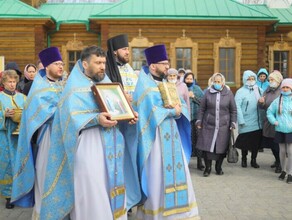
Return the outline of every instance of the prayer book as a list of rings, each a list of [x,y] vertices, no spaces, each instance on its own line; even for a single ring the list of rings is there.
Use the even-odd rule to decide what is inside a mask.
[[[161,94],[162,100],[163,98],[164,106],[166,107],[170,106],[174,107],[177,104],[181,104],[180,98],[177,89],[176,84],[167,82],[162,82],[158,84],[158,87]]]

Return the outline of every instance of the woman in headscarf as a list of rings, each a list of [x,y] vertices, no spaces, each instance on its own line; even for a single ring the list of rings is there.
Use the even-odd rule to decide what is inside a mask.
[[[222,164],[227,152],[230,138],[230,129],[234,129],[236,126],[236,120],[237,116],[236,111],[236,106],[233,94],[225,85],[225,77],[220,73],[215,73],[212,77],[212,85],[206,92],[201,101],[198,115],[198,119],[196,123],[197,127],[199,130],[197,145],[198,149],[203,151],[203,155],[205,163],[205,170],[203,174],[206,177],[210,175],[212,163],[212,159],[216,161],[215,168],[217,175],[223,175]]]
[[[271,124],[268,120],[266,116],[266,114],[264,114],[263,123],[263,130],[262,145],[261,143],[262,148],[271,148],[273,154],[275,158],[275,163],[270,167],[275,169],[276,174],[281,172],[281,168],[279,154],[279,144],[274,142],[275,130],[275,126]],[[258,100],[259,102],[259,106],[265,110],[265,112],[266,112],[271,103],[281,94],[281,90],[280,86],[283,79],[282,75],[279,71],[275,70],[270,74],[268,78],[269,82],[269,86],[268,87],[265,91],[262,97]]]
[[[28,93],[32,84],[34,78],[37,72],[37,67],[33,64],[27,64],[24,69],[24,78],[23,82],[24,84],[23,88],[21,92],[26,95],[28,95]]]
[[[248,151],[251,151],[251,166],[255,168],[260,168],[256,161],[257,156],[259,147],[261,143],[262,131],[262,124],[263,110],[259,109],[258,104],[259,98],[263,95],[263,90],[256,85],[256,80],[257,76],[252,70],[246,70],[243,75],[243,86],[236,92],[235,99],[236,104],[237,108],[237,119],[239,127],[238,128],[239,134],[236,140],[235,146],[241,150],[242,154],[242,167],[247,167],[247,159]]]

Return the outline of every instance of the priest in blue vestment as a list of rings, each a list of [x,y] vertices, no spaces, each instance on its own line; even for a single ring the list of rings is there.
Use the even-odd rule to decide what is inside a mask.
[[[1,197],[6,198],[6,209],[11,209],[15,206],[10,203],[12,187],[13,176],[12,169],[15,161],[15,157],[17,150],[18,135],[16,131],[21,116],[18,109],[23,109],[26,97],[25,95],[16,91],[16,86],[19,80],[19,77],[15,70],[7,70],[3,72],[2,78],[2,82],[4,86],[4,90],[0,94],[0,193]],[[16,118],[18,113],[18,119]]]
[[[106,112],[101,112],[90,87],[98,83],[105,83],[110,81],[105,74],[106,54],[102,49],[96,46],[92,46],[84,49],[81,54],[81,58],[76,64],[71,72],[58,105],[54,118],[49,155],[40,219],[62,219],[69,217],[73,220],[98,219],[127,219],[127,210],[140,201],[140,197],[138,177],[136,166],[136,124],[137,118],[127,122],[110,120],[111,115]]]
[[[189,113],[185,103],[181,98],[182,105],[169,106],[165,107],[160,93],[158,88],[158,84],[163,82],[169,66],[165,45],[156,45],[145,50],[148,66],[143,67],[139,75],[138,82],[133,96],[134,100],[133,102],[134,108],[139,113],[138,130],[138,166],[139,174],[143,196],[137,211],[137,219],[199,219],[197,205],[188,166],[191,152],[191,141]]]
[[[39,57],[45,68],[39,71],[34,80],[27,99],[23,112],[19,137],[18,146],[14,169],[13,170],[14,176],[12,192],[12,201],[17,205],[23,207],[30,207],[34,206],[33,215],[33,219],[38,219],[41,207],[41,197],[43,193],[44,180],[49,147],[50,147],[50,136],[52,128],[52,123],[60,95],[62,91],[64,82],[62,78],[64,67],[61,55],[58,48],[54,47],[49,47],[39,53]]]

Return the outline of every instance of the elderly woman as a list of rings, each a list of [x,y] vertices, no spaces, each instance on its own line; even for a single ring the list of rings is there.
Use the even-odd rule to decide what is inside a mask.
[[[19,80],[19,76],[17,74],[14,70],[7,70],[3,72],[2,79],[2,83],[4,86],[4,90],[0,94],[0,148],[1,152],[0,156],[1,160],[0,171],[0,195],[6,199],[6,208],[11,210],[14,206],[10,202],[11,195],[12,181],[12,170],[14,162],[16,152],[17,148],[18,135],[13,134],[13,132],[17,127],[18,123],[13,121],[12,119],[15,113],[14,109],[19,108],[23,108],[26,96],[20,93],[16,92],[16,86]]]
[[[259,147],[261,143],[262,131],[262,124],[263,110],[259,109],[258,104],[259,98],[263,95],[263,90],[256,85],[256,74],[250,70],[246,70],[243,75],[243,86],[236,92],[235,99],[236,104],[237,108],[238,123],[239,127],[238,128],[239,134],[236,140],[235,144],[237,148],[241,149],[242,153],[242,167],[247,167],[247,159],[248,151],[251,151],[251,166],[255,168],[260,168],[256,161],[257,156]]]
[[[201,101],[198,117],[196,124],[199,131],[197,144],[197,148],[203,151],[204,160],[206,165],[203,175],[206,177],[210,175],[212,163],[212,160],[216,160],[215,169],[217,175],[223,175],[222,164],[227,152],[230,138],[230,129],[234,129],[236,125],[236,117],[237,119],[236,106],[233,94],[225,85],[225,77],[220,73],[215,73],[212,77],[212,85],[206,92]]]
[[[182,82],[178,80],[178,71],[176,69],[172,68],[169,68],[167,72],[167,81],[176,85],[178,92],[180,96],[185,102],[189,111],[190,111],[190,105],[188,89],[186,85]]]
[[[279,154],[279,144],[274,142],[275,130],[275,126],[269,123],[268,118],[267,120],[266,114],[264,114],[263,123],[262,144],[262,148],[271,148],[273,154],[275,158],[275,163],[270,167],[275,168],[275,173],[279,173],[281,172],[281,168]],[[271,103],[277,98],[278,98],[281,93],[281,90],[280,85],[283,79],[282,75],[279,71],[275,70],[268,76],[269,84],[262,97],[258,100],[259,104],[259,106],[265,110],[265,112],[266,112]]]

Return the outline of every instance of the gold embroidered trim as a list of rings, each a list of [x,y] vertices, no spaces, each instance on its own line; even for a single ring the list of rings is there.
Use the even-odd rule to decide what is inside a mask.
[[[192,209],[197,207],[197,203],[195,202],[194,202],[188,206],[180,208],[175,208],[170,210],[166,210],[162,207],[156,210],[151,210],[147,209],[147,210],[143,207],[145,206],[140,206],[139,208],[143,213],[147,215],[151,215],[154,216],[160,214],[158,213],[163,213],[163,216],[167,216],[169,215],[176,214],[184,212],[187,212],[191,210]]]
[[[74,93],[80,92],[81,93],[87,92],[91,92],[91,88],[89,87],[90,88],[86,87],[82,87],[84,88],[78,88],[74,89],[68,93],[65,97],[61,98],[63,99],[59,101],[58,106],[61,107],[63,105],[64,101],[68,99],[68,97],[69,97]]]
[[[58,181],[62,171],[64,167],[65,163],[67,159],[67,156],[65,155],[61,164],[57,172],[57,174],[50,188],[47,192],[43,194],[42,199],[44,199],[49,195],[51,194],[56,185]]]
[[[119,187],[114,187],[116,188],[112,189],[110,195],[111,193],[111,197],[112,199],[117,196],[123,194],[125,194],[125,187],[123,186]]]
[[[117,219],[126,214],[126,209],[122,209],[124,210],[118,210],[114,212],[114,219]]]
[[[98,113],[99,111],[99,109],[96,109],[92,110],[87,110],[79,111],[75,111],[70,114],[73,115],[71,116],[80,114],[93,113]],[[65,128],[63,133],[66,134],[67,132],[67,128],[68,130],[69,123],[72,117],[70,117],[70,116],[69,114],[65,124]],[[66,138],[65,135],[62,138],[63,142],[64,142]]]
[[[36,212],[36,211],[34,208],[32,216],[32,220],[39,220],[40,218],[40,214]]]
[[[0,180],[0,185],[3,185],[12,184],[12,179],[9,179],[5,180]]]
[[[149,92],[159,92],[159,91],[158,87],[154,87],[156,88],[148,88],[140,97],[135,104],[137,103],[137,106],[140,105],[140,104],[145,97]]]
[[[30,104],[32,100],[36,94],[49,91],[57,93],[62,91],[62,89],[58,89],[50,87],[46,88],[43,89],[37,90],[31,95],[29,99],[27,99],[27,100],[24,107],[26,109]]]
[[[29,158],[29,152],[26,157],[25,157],[21,166],[19,170],[13,177],[13,179],[15,179],[21,174],[23,170],[26,165],[27,162]]]
[[[141,136],[142,136],[145,131],[148,127],[150,123],[150,120],[152,116],[157,109],[157,107],[155,106],[153,106],[152,110],[147,120],[147,121],[144,126],[141,130],[140,134],[138,135]]]
[[[166,188],[165,191],[165,193],[172,193],[176,191],[179,191],[188,189],[187,185],[185,184],[183,185],[175,186]]]
[[[38,116],[41,111],[41,110],[45,108],[44,105],[40,105],[32,116],[33,117],[29,118],[27,123],[29,124]],[[47,106],[46,107],[47,109]]]

